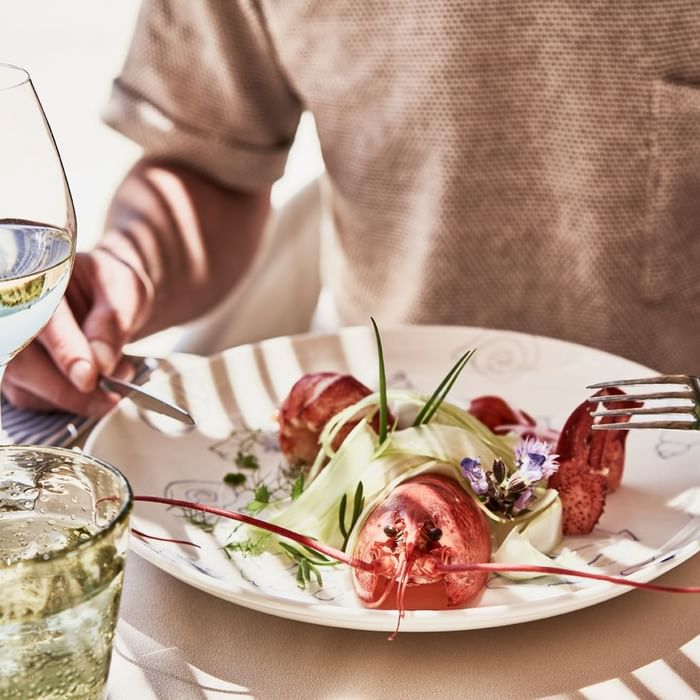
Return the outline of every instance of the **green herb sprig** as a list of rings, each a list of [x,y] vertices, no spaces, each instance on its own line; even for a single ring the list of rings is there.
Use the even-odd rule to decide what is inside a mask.
[[[255,454],[238,450],[235,459],[234,457],[234,462],[237,467],[244,469],[255,470],[259,469],[259,464],[258,459]]]
[[[222,548],[225,555],[232,560],[231,552],[239,553],[245,556],[257,556],[265,551],[269,537],[268,532],[256,539],[248,538],[244,540],[228,543]]]
[[[294,482],[292,487],[291,494],[291,499],[294,500],[298,499],[301,495],[303,493],[305,482],[304,472],[302,471]]]
[[[242,485],[246,482],[246,475],[241,473],[233,472],[228,472],[223,478],[224,483],[230,486],[234,487]]]
[[[264,484],[259,485],[254,492],[254,498],[247,504],[246,508],[249,513],[254,514],[258,513],[264,509],[270,503],[270,493],[268,487]]]
[[[427,424],[438,410],[464,368],[477,350],[470,349],[463,354],[440,383],[433,393],[426,402],[415,418],[413,425],[415,427]]]
[[[383,351],[381,339],[375,319],[371,317],[370,319],[373,326],[377,348],[379,376],[379,445],[384,443],[388,434],[388,405],[386,379]]]
[[[279,542],[280,546],[288,557],[297,564],[297,583],[298,587],[304,589],[308,584],[312,583],[312,576],[320,588],[323,584],[323,579],[318,567],[329,566],[336,566],[338,562],[332,560],[309,548],[305,547],[301,549],[287,543]]]
[[[188,510],[184,514],[184,518],[192,525],[207,533],[212,533],[214,530],[218,522],[219,518],[215,516],[210,516],[206,513]]]
[[[347,500],[348,502],[347,494],[343,494],[339,504],[339,529],[344,539],[340,550],[345,551],[349,540],[350,535],[356,524],[364,508],[365,500],[363,494],[363,483],[360,481],[357,486],[353,500],[353,508],[351,518],[350,526],[346,528],[346,520]]]

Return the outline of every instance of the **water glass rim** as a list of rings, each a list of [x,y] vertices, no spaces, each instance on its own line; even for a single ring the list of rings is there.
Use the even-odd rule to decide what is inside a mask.
[[[9,90],[21,86],[30,82],[31,80],[29,72],[25,69],[19,66],[10,63],[0,62],[0,91]],[[17,79],[14,81],[10,80],[6,83],[4,76],[18,73]]]
[[[25,444],[13,444],[9,445],[0,445],[0,452],[9,451],[23,452],[30,451],[39,451],[75,459],[76,457],[89,462],[112,473],[124,485],[125,497],[121,507],[106,526],[102,528],[87,539],[61,549],[25,559],[17,559],[9,562],[0,556],[0,569],[8,570],[15,567],[39,564],[47,564],[58,561],[73,554],[90,548],[110,534],[115,527],[126,519],[133,506],[133,492],[129,482],[121,471],[112,465],[89,454],[66,448]]]

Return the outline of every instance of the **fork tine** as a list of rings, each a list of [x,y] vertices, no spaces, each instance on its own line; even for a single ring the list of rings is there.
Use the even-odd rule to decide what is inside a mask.
[[[682,414],[686,414],[694,417],[694,407],[689,404],[684,406],[678,406],[656,407],[632,409],[614,409],[599,411],[595,411],[590,414],[594,417],[648,415]]]
[[[640,394],[616,394],[588,397],[588,403],[601,404],[599,408],[591,413],[592,417],[603,419],[592,426],[594,430],[658,429],[679,430],[700,430],[700,379],[697,375],[660,375],[653,377],[602,382],[589,385],[587,389],[602,389],[614,387],[650,385],[684,385],[689,390],[685,391],[677,390],[652,392]],[[623,419],[635,416],[659,416],[677,414],[689,420],[660,420],[628,422]],[[650,401],[662,401],[670,399],[680,399],[689,400],[691,404],[657,405],[643,407],[637,402]],[[608,405],[613,405],[617,402],[631,404],[628,408],[608,409]]]
[[[697,430],[699,426],[697,421],[660,421],[638,422],[607,423],[603,424],[595,424],[592,426],[593,430],[616,430],[639,429],[659,429],[682,430]]]
[[[694,393],[690,391],[684,392],[664,392],[634,395],[632,394],[619,394],[603,396],[597,396],[589,397],[587,400],[592,403],[602,402],[602,403],[626,401],[639,401],[661,399],[694,399]]]
[[[609,388],[619,386],[644,385],[661,384],[681,384],[688,385],[691,379],[689,375],[660,375],[654,377],[622,380],[602,382],[589,385],[585,388],[592,389]]]

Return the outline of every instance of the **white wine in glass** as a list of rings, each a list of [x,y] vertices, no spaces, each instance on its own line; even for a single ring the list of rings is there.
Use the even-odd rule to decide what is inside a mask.
[[[75,254],[76,230],[74,207],[61,160],[51,131],[28,73],[22,68],[0,63],[0,384],[6,363],[39,333],[52,316],[66,289]],[[0,416],[0,445],[7,441],[3,436]]]

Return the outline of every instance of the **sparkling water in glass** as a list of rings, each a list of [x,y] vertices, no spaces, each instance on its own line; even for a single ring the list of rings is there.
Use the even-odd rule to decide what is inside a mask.
[[[132,504],[132,493],[126,479],[113,467],[76,451],[28,446],[0,447],[0,698],[22,700],[64,698],[103,698],[122,585],[128,535],[128,518]]]

